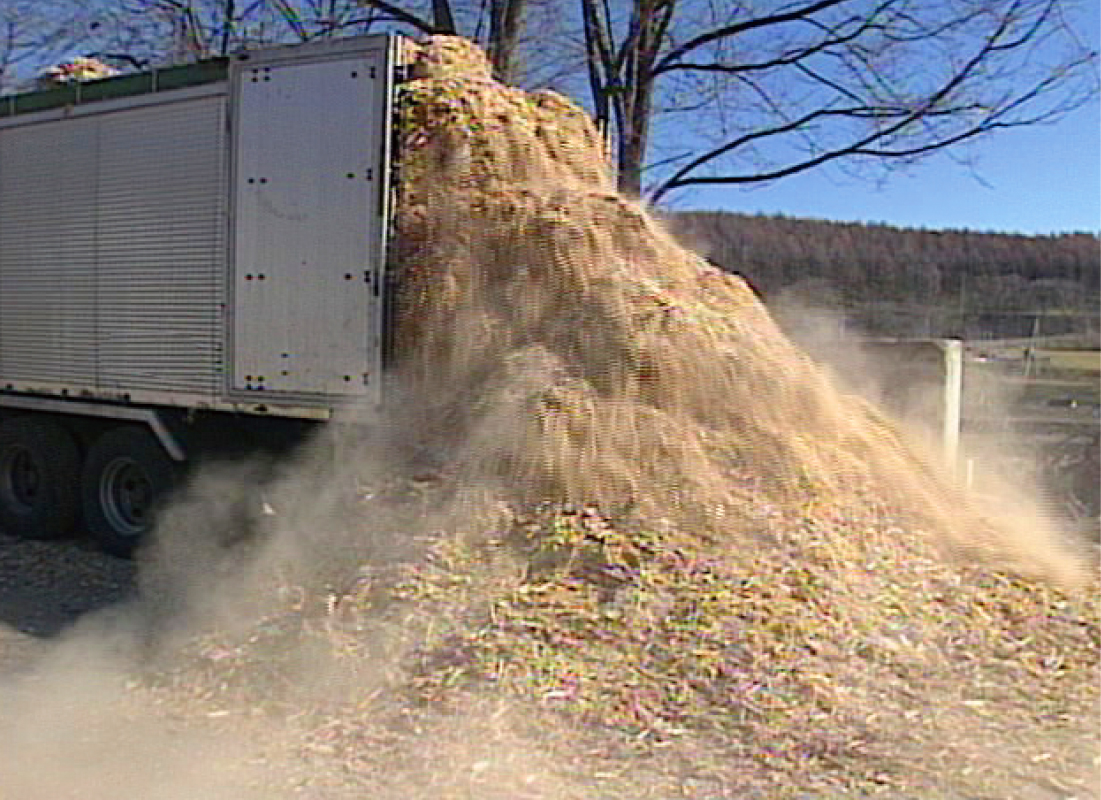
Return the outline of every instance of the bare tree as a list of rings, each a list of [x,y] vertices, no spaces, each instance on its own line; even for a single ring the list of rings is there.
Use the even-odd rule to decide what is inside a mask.
[[[641,170],[647,156],[655,96],[655,69],[658,56],[668,38],[670,25],[676,8],[676,0],[635,0],[626,21],[626,30],[621,42],[615,42],[615,19],[608,0],[581,0],[589,67],[589,76],[598,125],[604,128],[614,122],[617,138],[617,160],[621,188],[637,196],[641,188]]]
[[[415,32],[461,34],[484,45],[499,79],[533,88],[561,84],[563,78],[581,71],[585,62],[579,39],[567,40],[559,0],[54,0],[45,11],[40,0],[0,0],[0,90],[11,88],[17,71],[27,80],[35,65],[49,64],[54,57],[93,56],[125,70],[167,63],[184,63],[266,44],[296,42],[358,34],[381,29]],[[545,47],[549,30],[555,30],[556,48]]]
[[[1051,122],[1097,95],[1097,53],[1080,42],[1068,17],[1074,4],[1057,0],[803,0],[784,4],[714,0],[579,0],[584,22],[593,105],[597,115],[615,124],[621,189],[641,195],[645,169],[654,177],[646,193],[653,202],[687,186],[766,182],[834,163],[855,166],[875,164],[887,169],[1007,128]],[[674,126],[683,133],[674,144],[666,139],[665,158],[650,159],[650,139]]]
[[[140,67],[156,63],[177,63],[224,55],[242,49],[273,43],[301,42],[368,32],[379,20],[379,14],[355,0],[119,0],[110,3],[93,1],[83,5],[84,21],[80,43],[86,53],[130,67]]]
[[[10,89],[14,82],[14,75],[17,61],[19,57],[18,49],[22,32],[22,27],[18,18],[9,14],[4,14],[0,19],[0,91]]]
[[[547,19],[562,8],[557,0],[109,0],[57,0],[71,5],[80,23],[66,25],[68,40],[86,53],[130,67],[166,62],[183,62],[223,55],[240,49],[277,42],[297,42],[362,33],[383,26],[425,33],[462,34],[484,45],[499,80],[516,83],[539,72],[542,86],[566,70],[553,68],[551,61],[562,53],[539,53],[525,22],[533,10],[542,14],[540,36],[545,36]],[[29,29],[38,17],[24,11],[37,5],[33,0],[7,0],[19,8],[19,13],[0,14],[0,49],[3,45],[5,19]],[[584,62],[578,49],[569,67],[576,71]],[[15,49],[0,50],[0,69],[4,64],[4,53]]]
[[[504,82],[510,82],[514,79],[516,54],[525,12],[526,0],[491,0],[490,5],[491,22],[489,40],[489,54],[496,76]]]

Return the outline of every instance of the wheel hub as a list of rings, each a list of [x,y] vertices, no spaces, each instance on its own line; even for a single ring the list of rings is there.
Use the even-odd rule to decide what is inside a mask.
[[[122,534],[137,537],[146,532],[151,522],[154,498],[154,490],[150,479],[134,460],[120,456],[110,463],[104,471],[100,487],[101,508],[115,530]]]

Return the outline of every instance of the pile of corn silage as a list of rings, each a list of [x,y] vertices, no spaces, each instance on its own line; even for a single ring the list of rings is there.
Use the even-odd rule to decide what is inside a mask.
[[[482,53],[462,40],[437,36],[409,49],[414,79],[403,87],[398,370],[422,411],[420,430],[447,458],[444,472],[455,486],[482,486],[477,536],[459,513],[429,559],[396,588],[427,619],[463,620],[424,642],[415,685],[423,696],[442,700],[460,691],[500,693],[596,726],[658,741],[705,740],[717,748],[716,775],[737,762],[774,789],[802,774],[806,782],[931,792],[946,775],[978,792],[1015,786],[1012,766],[1032,757],[1033,731],[1088,728],[1096,705],[1097,619],[1088,575],[1038,517],[1022,533],[975,504],[914,449],[878,410],[845,392],[783,336],[747,285],[680,247],[640,204],[616,194],[600,137],[584,112],[554,93],[530,94],[495,83]],[[1047,755],[1047,768],[1058,774],[1060,758]]]

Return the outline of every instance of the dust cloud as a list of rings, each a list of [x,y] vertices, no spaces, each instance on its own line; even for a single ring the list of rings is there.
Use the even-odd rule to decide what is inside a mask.
[[[887,414],[909,447],[930,464],[942,463],[946,475],[965,489],[968,502],[999,532],[999,546],[1018,563],[1050,563],[1051,573],[1074,585],[1083,563],[1094,561],[1078,528],[1051,500],[1050,490],[1040,481],[1042,454],[1037,447],[1007,429],[998,436],[977,437],[964,431],[953,463],[946,461],[941,414],[944,386],[940,370],[932,366],[930,357],[913,364],[902,347],[881,347],[840,310],[817,305],[799,289],[772,297],[767,306],[785,335],[823,367],[839,390],[865,399]],[[964,411],[980,412],[987,419],[1009,419],[1019,398],[1008,384],[967,366],[965,352],[962,399]]]
[[[904,797],[1011,796],[1034,778],[1009,768],[1023,763],[1086,794],[1096,767],[1042,745],[1058,737],[1095,742],[1097,634],[1094,575],[1054,539],[1018,536],[994,519],[884,412],[841,383],[788,338],[748,286],[681,247],[639,202],[617,195],[601,139],[583,111],[554,93],[527,94],[493,82],[484,54],[461,39],[434,37],[407,49],[413,80],[403,86],[394,403],[361,442],[336,425],[289,463],[222,466],[198,475],[142,558],[138,603],[59,644],[57,658],[1,693],[30,720],[4,719],[18,745],[0,769],[0,796],[51,796],[43,777],[22,767],[50,760],[63,785],[98,790],[115,776],[177,796],[218,797],[226,784],[272,797],[833,797],[852,792]],[[88,732],[92,741],[66,779],[51,743]],[[139,761],[117,743],[139,732]],[[82,662],[101,663],[100,678],[80,678]]]
[[[236,780],[248,763],[248,742],[232,734],[199,729],[158,713],[158,708],[135,708],[127,678],[135,668],[131,656],[111,653],[107,641],[127,650],[133,645],[133,639],[110,623],[88,625],[67,635],[22,678],[0,680],[0,797],[33,800],[124,797],[161,798],[242,798],[266,796],[247,792],[248,780]]]
[[[232,720],[172,706],[149,690],[149,675],[185,657],[183,643],[212,630],[225,630],[226,620],[242,626],[257,623],[258,586],[249,567],[259,568],[263,555],[244,552],[242,515],[256,497],[251,468],[223,466],[198,474],[182,498],[166,509],[152,544],[139,554],[141,587],[133,599],[83,617],[50,642],[44,653],[12,675],[0,676],[0,797],[29,799],[133,797],[150,798],[266,798],[267,771],[258,767],[259,742],[270,740],[276,729],[268,724],[257,726],[238,708]]]
[[[154,536],[137,554],[138,590],[133,600],[85,616],[59,636],[38,659],[0,680],[0,798],[171,798],[374,797],[585,797],[562,778],[537,744],[543,736],[504,699],[469,698],[462,707],[438,714],[403,706],[395,712],[390,698],[408,678],[406,664],[414,648],[446,635],[446,614],[425,621],[400,610],[349,608],[396,569],[420,560],[443,526],[473,531],[484,504],[482,491],[443,488],[432,443],[408,435],[419,413],[408,402],[363,428],[333,426],[278,463],[260,459],[210,464],[199,468],[160,516]],[[334,731],[353,737],[355,745],[327,743]]]

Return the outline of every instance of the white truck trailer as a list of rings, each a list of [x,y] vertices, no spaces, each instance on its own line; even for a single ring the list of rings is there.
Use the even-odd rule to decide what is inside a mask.
[[[222,443],[289,441],[305,427],[381,401],[387,319],[387,256],[392,214],[392,128],[401,49],[398,37],[381,35],[248,52],[228,58],[0,98],[0,532],[38,538],[63,536],[81,524],[107,551],[126,555],[151,527],[157,506],[177,483],[183,466]]]

